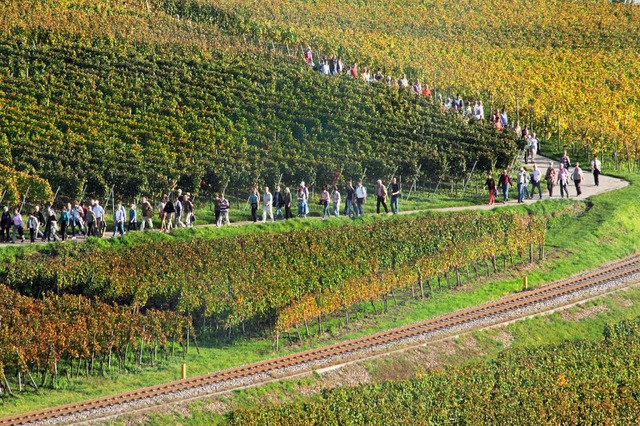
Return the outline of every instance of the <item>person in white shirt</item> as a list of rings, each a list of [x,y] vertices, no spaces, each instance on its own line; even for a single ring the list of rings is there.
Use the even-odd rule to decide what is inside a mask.
[[[532,191],[529,198],[532,199],[534,198],[536,188],[538,189],[539,199],[542,199],[541,182],[541,171],[537,168],[536,164],[533,164],[533,170],[531,175],[532,179]]]
[[[601,173],[601,163],[598,159],[596,155],[594,155],[593,159],[591,162],[590,167],[593,173],[595,186],[599,186],[599,177]]]
[[[406,74],[403,74],[401,79],[399,81],[399,86],[404,89],[408,88],[409,86],[409,82],[407,78],[406,79]]]
[[[341,199],[341,195],[339,191],[337,186],[334,186],[334,189],[332,194],[333,204],[333,214],[337,217],[339,217],[340,205]]]
[[[483,120],[484,118],[484,111],[482,103],[480,100],[477,100],[474,109],[474,115],[477,120]]]
[[[356,188],[356,203],[355,216],[359,216],[363,214],[363,204],[365,203],[367,194],[366,189],[363,185],[362,180],[360,180]]]
[[[273,197],[270,192],[268,187],[265,187],[265,192],[263,196],[263,217],[262,222],[265,223],[268,215],[272,222],[274,222],[273,212],[272,205],[273,201]]]

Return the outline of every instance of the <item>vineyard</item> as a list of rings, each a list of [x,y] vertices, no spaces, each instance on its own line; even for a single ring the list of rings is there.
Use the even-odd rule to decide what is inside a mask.
[[[225,424],[245,425],[285,424],[290,425],[365,424],[369,425],[412,424],[505,424],[506,418],[511,425],[550,424],[634,424],[639,420],[640,402],[638,395],[640,384],[637,361],[640,356],[640,321],[635,320],[605,327],[603,342],[580,341],[530,349],[509,349],[500,354],[497,359],[459,368],[448,368],[444,370],[428,370],[415,380],[326,390],[320,396],[307,398],[280,406],[276,405],[235,411],[228,416]]]
[[[61,295],[49,294],[40,299],[23,296],[4,285],[0,285],[0,316],[3,322],[0,331],[0,386],[4,392],[12,393],[12,388],[5,372],[5,367],[16,373],[19,390],[22,391],[23,383],[36,390],[42,386],[56,387],[59,379],[108,371],[116,367],[118,372],[143,363],[153,365],[169,356],[168,343],[171,342],[171,351],[175,350],[174,343],[182,343],[192,325],[186,317],[167,311],[147,310],[145,314],[134,313],[128,307],[106,304],[81,296],[66,294]]]
[[[86,184],[88,196],[105,196],[114,184],[117,196],[132,200],[142,194],[157,195],[178,186],[195,192],[219,190],[225,187],[245,189],[254,183],[274,184],[282,173],[284,183],[291,186],[304,179],[324,186],[367,174],[372,179],[393,174],[412,178],[422,164],[422,172],[434,178],[466,178],[474,168],[477,173],[512,164],[518,146],[511,132],[498,133],[489,126],[470,124],[453,114],[444,114],[437,105],[403,92],[346,78],[324,78],[287,55],[276,55],[248,43],[241,49],[236,38],[219,34],[221,30],[210,24],[191,24],[154,9],[153,19],[147,20],[144,2],[121,6],[107,2],[57,1],[32,7],[22,2],[9,2],[0,7],[6,17],[0,24],[0,141],[5,141],[2,153],[13,168],[43,177],[68,198],[79,197]],[[189,30],[202,38],[198,46],[187,36]],[[136,33],[130,37],[119,32],[124,24]],[[43,23],[41,27],[29,27],[27,18]],[[167,43],[158,41],[165,34]]]
[[[136,350],[142,360],[143,349],[165,348],[167,339],[188,344],[189,338],[215,329],[258,332],[271,330],[275,337],[311,320],[321,321],[339,312],[349,314],[357,303],[392,298],[410,290],[413,297],[426,297],[446,285],[461,286],[470,269],[477,275],[490,274],[518,259],[533,261],[544,254],[545,220],[540,216],[510,213],[484,214],[465,212],[372,222],[358,227],[344,226],[315,230],[298,230],[276,234],[254,234],[213,239],[195,239],[190,242],[178,241],[146,242],[109,250],[90,248],[86,245],[58,246],[48,255],[38,253],[1,266],[0,281],[6,285],[2,318],[30,318],[20,310],[37,310],[43,321],[14,321],[5,330],[7,339],[19,333],[25,339],[3,340],[2,365],[15,367],[17,351],[28,367],[58,375],[51,362],[63,360],[68,364],[108,356],[115,352],[124,360]],[[27,350],[29,339],[39,339],[45,346]],[[104,321],[96,322],[95,314],[104,310]],[[79,329],[70,336],[63,332]],[[127,335],[116,336],[123,329]]]
[[[629,168],[639,166],[640,117],[638,111],[640,64],[638,50],[640,11],[637,7],[608,1],[574,2],[547,0],[531,3],[520,0],[498,1],[460,1],[346,2],[339,0],[321,2],[302,0],[292,2],[277,0],[250,4],[245,0],[166,0],[159,2],[163,9],[201,23],[218,22],[229,32],[292,46],[301,55],[301,46],[310,45],[318,58],[340,54],[348,65],[355,62],[361,67],[378,68],[397,77],[404,72],[453,97],[458,91],[467,100],[483,99],[489,111],[506,106],[513,119],[518,117],[546,141],[551,137],[577,152],[597,153],[614,161],[616,165],[628,159]]]

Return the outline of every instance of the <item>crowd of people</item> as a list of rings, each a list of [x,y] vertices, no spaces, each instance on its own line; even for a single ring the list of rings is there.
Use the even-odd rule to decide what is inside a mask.
[[[25,223],[20,207],[11,212],[8,207],[4,207],[0,220],[1,242],[6,243],[15,243],[18,239],[25,243],[27,231],[31,243],[41,240],[42,242],[59,241],[91,236],[102,237],[106,231],[106,211],[98,200],[92,200],[88,203],[67,203],[58,214],[51,203],[42,208],[37,204],[29,215]],[[143,197],[141,206],[142,218],[139,224],[136,203],[130,204],[128,212],[122,202],[118,202],[113,208],[113,230],[112,237],[123,236],[130,231],[138,230],[153,229],[153,219],[157,211],[161,232],[170,232],[173,227],[192,227],[195,221],[193,201],[189,193],[183,194],[179,189],[176,196],[172,198],[165,194],[156,208],[152,206],[147,197]]]
[[[428,84],[422,84],[419,78],[409,79],[403,74],[398,80],[390,75],[384,75],[379,69],[375,71],[365,68],[359,69],[357,62],[346,68],[341,57],[335,56],[321,58],[318,64],[315,63],[312,48],[308,45],[303,54],[305,63],[314,69],[325,75],[347,75],[366,82],[384,84],[389,87],[408,90],[417,95],[421,96],[432,97],[433,93]],[[437,94],[437,101],[445,111],[454,111],[460,113],[466,118],[481,121],[485,120],[484,106],[481,100],[465,102],[459,93],[454,98],[450,96],[445,99],[442,94]],[[503,108],[491,112],[489,119],[496,129],[501,130],[510,128],[507,111]],[[526,129],[521,129],[519,123],[512,127],[520,137],[526,135]]]
[[[516,186],[518,203],[523,203],[525,199],[533,199],[537,192],[539,199],[542,199],[542,181],[544,181],[550,198],[554,197],[554,188],[559,187],[560,198],[569,198],[569,184],[573,181],[577,197],[582,196],[582,186],[585,180],[585,175],[578,161],[572,164],[565,149],[560,159],[557,170],[552,160],[543,174],[535,162],[533,163],[531,173],[522,166],[518,171],[514,180],[505,168],[496,181],[490,172],[484,184],[489,194],[489,205],[494,204],[499,189],[502,194],[502,202],[506,204],[509,200],[509,191],[511,187]],[[599,177],[601,173],[601,162],[595,155],[590,163],[590,169],[593,175],[595,186],[599,186]],[[529,150],[530,159],[533,161],[535,150]],[[529,192],[529,185],[532,186]]]
[[[262,222],[266,224],[267,220],[274,221],[279,218],[287,220],[293,217],[293,209],[297,206],[297,217],[306,218],[309,214],[310,193],[307,185],[302,181],[296,194],[292,194],[290,188],[286,187],[282,191],[280,186],[276,187],[275,193],[271,193],[268,187],[264,187],[262,195],[256,186],[251,188],[247,203],[251,208],[251,217],[254,223],[258,221],[258,209],[262,207]],[[338,217],[342,214],[350,217],[357,217],[363,215],[363,207],[367,198],[367,190],[360,179],[355,187],[352,180],[349,180],[344,190],[344,210],[340,210],[343,197],[337,185],[330,185],[323,188],[318,199],[318,204],[322,206],[322,221],[331,216]],[[376,210],[379,215],[382,207],[388,215],[387,200],[390,194],[390,204],[392,213],[397,215],[400,193],[400,186],[395,176],[387,188],[380,179],[376,184]],[[218,221],[218,226],[222,224]]]
[[[30,241],[55,241],[93,236],[101,237],[106,229],[105,210],[97,199],[87,203],[67,203],[58,215],[52,205],[35,206],[25,223],[20,208],[10,212],[8,207],[4,207],[0,221],[1,241],[5,243],[25,242],[27,231]],[[489,193],[489,204],[493,205],[500,190],[503,204],[509,202],[509,192],[515,183],[518,204],[537,196],[543,198],[542,184],[544,180],[550,198],[554,196],[554,189],[559,186],[560,198],[569,197],[569,183],[574,182],[577,197],[581,195],[585,176],[578,162],[572,163],[564,150],[556,170],[553,160],[544,172],[533,162],[531,172],[522,167],[518,170],[515,177],[511,177],[507,170],[503,170],[497,181],[489,172],[485,185]],[[141,219],[138,224],[137,204],[130,204],[128,213],[121,201],[114,208],[112,238],[136,230],[144,231],[154,229],[153,218],[158,215],[161,232],[169,232],[176,227],[193,227],[195,222],[193,198],[189,192],[183,194],[179,188],[175,196],[163,195],[159,204],[154,208],[146,196],[141,198]],[[251,188],[247,203],[251,210],[251,220],[258,223],[258,211],[261,207],[261,222],[293,219],[293,209],[297,206],[297,217],[305,218],[309,215],[310,191],[305,182],[301,182],[296,193],[292,194],[290,188],[277,186],[274,194],[265,186],[261,194],[257,186]],[[322,206],[322,220],[343,215],[351,217],[361,216],[368,196],[367,190],[361,179],[355,184],[349,179],[342,194],[337,184],[323,187],[317,202]],[[399,212],[400,185],[395,176],[387,186],[379,179],[375,186],[376,213],[389,212],[388,199],[392,215]],[[229,224],[230,201],[223,194],[216,194],[213,204],[214,210],[214,222],[218,227]],[[522,134],[528,141],[527,155],[532,162],[537,152],[537,140],[524,129]],[[601,162],[595,155],[590,164],[595,186],[599,185]]]

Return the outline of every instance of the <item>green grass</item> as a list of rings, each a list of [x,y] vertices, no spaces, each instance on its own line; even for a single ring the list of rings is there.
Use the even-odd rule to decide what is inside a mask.
[[[353,221],[344,216],[331,218],[325,221],[299,219],[295,217],[298,208],[293,209],[294,218],[288,221],[278,220],[274,223],[260,224],[262,209],[258,210],[259,218],[258,224],[247,223],[251,220],[250,208],[244,209],[245,200],[229,198],[232,203],[230,218],[232,225],[243,225],[217,228],[214,224],[213,204],[209,201],[197,200],[195,208],[196,224],[195,228],[175,228],[170,234],[155,232],[161,227],[158,217],[154,218],[154,232],[127,232],[124,238],[102,240],[91,239],[89,244],[101,247],[130,245],[146,241],[154,241],[175,239],[212,238],[234,236],[250,233],[281,232],[297,229],[315,229],[351,223],[356,225],[386,218],[383,214],[376,219],[372,216],[365,216]],[[486,203],[485,197],[481,194],[475,194],[470,188],[464,196],[442,191],[436,193],[420,191],[412,193],[409,201],[400,200],[399,207],[401,212],[474,205]],[[32,245],[28,243],[20,244],[0,244],[0,261],[9,262],[18,257],[22,257],[34,252],[50,252],[57,244],[75,244],[80,241],[69,241],[62,243],[53,243]],[[322,212],[320,205],[311,203],[309,216],[313,218],[321,218]],[[365,203],[365,215],[374,214],[376,209],[375,197]],[[113,231],[113,216],[107,212],[107,230],[105,235],[110,236]],[[344,210],[344,202],[341,202],[341,215]],[[390,200],[386,203],[390,209]],[[138,211],[139,219],[142,211]]]
[[[563,341],[584,339],[598,341],[602,339],[602,334],[605,324],[635,319],[640,316],[640,288],[634,287],[627,290],[584,303],[553,314],[537,316],[496,328],[477,331],[451,340],[454,347],[444,351],[436,344],[392,357],[366,361],[364,365],[373,381],[392,380],[407,380],[420,374],[424,369],[423,365],[416,362],[415,351],[432,354],[430,358],[443,366],[461,366],[495,358],[506,346],[502,343],[505,333],[513,339],[509,346],[516,348],[524,348],[559,343]],[[188,416],[176,412],[157,414],[150,414],[147,423],[157,425],[170,425],[179,423],[183,425],[214,424],[224,423],[224,416],[211,410],[223,407],[228,409],[253,408],[266,403],[298,401],[304,403],[308,393],[322,386],[322,375],[313,375],[309,377],[268,384],[260,387],[241,390],[212,399],[215,403],[205,401],[188,404]],[[115,424],[126,424],[126,417]]]
[[[624,189],[611,193],[599,195],[585,205],[586,209],[579,209],[581,202],[568,202],[577,209],[578,215],[561,215],[550,220],[547,242],[548,259],[540,267],[526,271],[531,286],[553,281],[632,253],[640,247],[640,223],[635,220],[639,212],[638,201],[640,176],[629,176],[632,185]],[[333,333],[309,340],[301,347],[289,347],[280,351],[278,355],[305,348],[317,346],[412,322],[457,309],[488,301],[519,290],[521,286],[521,273],[516,272],[495,282],[485,282],[448,292],[437,292],[433,298],[422,301],[411,301],[390,309],[386,315],[370,315],[370,307],[364,306],[357,326],[350,330],[340,326],[341,318],[336,318],[325,325]],[[135,388],[178,378],[180,358],[160,368],[143,370],[111,377],[71,380],[64,390],[43,391],[38,395],[28,392],[15,398],[3,400],[0,415],[35,409]],[[273,342],[270,337],[253,339],[239,338],[222,346],[214,346],[207,342],[200,342],[201,355],[196,355],[192,349],[186,358],[191,376],[275,356]],[[568,204],[558,200],[508,208],[534,212],[546,212],[553,216],[553,212],[561,210]],[[251,227],[229,227],[227,232],[245,232],[244,229],[271,230],[278,226],[327,226],[332,222],[309,221],[293,221],[291,225],[284,223]],[[206,228],[183,231],[188,233],[209,232]],[[362,221],[381,219],[376,217],[366,217]],[[101,245],[111,241],[100,241]],[[540,342],[545,343],[544,336]]]

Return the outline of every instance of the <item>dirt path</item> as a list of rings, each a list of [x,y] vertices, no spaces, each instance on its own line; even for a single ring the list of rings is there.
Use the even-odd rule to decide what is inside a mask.
[[[595,186],[593,175],[589,170],[589,165],[581,165],[585,179],[581,184],[582,196],[576,196],[576,188],[572,181],[568,186],[570,198],[585,199],[598,194],[612,191],[623,188],[629,185],[628,181],[604,175],[600,175],[599,186]],[[487,204],[472,206],[454,207],[434,209],[440,211],[457,211],[470,209],[489,210],[506,206],[517,204],[517,190],[514,185],[509,192],[509,202],[502,204],[502,194],[499,190],[495,204],[491,206]],[[549,164],[552,160],[546,156],[535,155],[535,163],[544,175]],[[544,180],[541,185],[543,192],[542,200],[550,199]],[[555,185],[553,199],[560,199],[560,190],[559,185]],[[536,192],[536,196],[533,200],[525,199],[524,203],[529,204],[540,201]],[[553,161],[554,167],[557,171],[559,167],[559,162]],[[532,171],[532,164],[525,166]],[[573,168],[569,169],[572,173]]]
[[[576,196],[576,190],[574,184],[570,182],[569,191],[571,198],[585,199],[595,195],[623,188],[629,184],[627,181],[620,179],[604,175],[600,175],[600,185],[595,187],[593,176],[586,165],[583,169],[585,179],[582,185],[583,194],[579,197]],[[509,192],[509,201],[506,203],[501,203],[502,195],[500,191],[496,197],[496,203],[492,205],[485,204],[469,206],[450,207],[431,209],[402,211],[398,214],[412,214],[427,210],[440,211],[485,210],[489,210],[517,204],[517,191],[514,185]],[[552,160],[547,157],[536,155],[535,162],[544,175],[549,164]],[[538,198],[538,194],[534,199],[526,199],[524,203],[529,204],[550,198],[547,191],[545,182],[542,183],[543,195],[542,199]],[[253,221],[240,221],[234,222],[229,226],[244,226],[253,224]],[[102,238],[111,238],[113,234],[113,227],[109,227]],[[554,189],[554,194],[553,199],[560,199],[559,188],[557,184]],[[195,226],[197,228],[212,227],[216,224],[203,224]],[[556,171],[559,166],[558,161],[553,161]],[[308,220],[320,220],[320,217],[309,217]],[[86,238],[79,236],[75,241],[81,241]],[[28,230],[26,233],[26,243],[28,243]],[[38,239],[36,244],[45,244]],[[531,170],[531,163],[525,167]],[[402,202],[400,202],[400,208],[402,208]],[[17,243],[20,244],[18,239]]]

